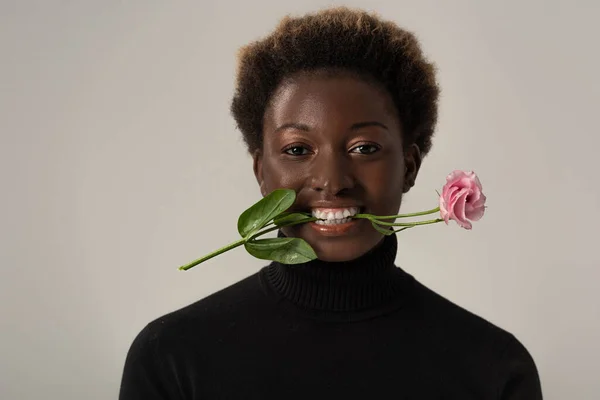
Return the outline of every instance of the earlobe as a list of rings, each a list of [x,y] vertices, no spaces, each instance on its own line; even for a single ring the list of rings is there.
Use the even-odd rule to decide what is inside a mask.
[[[403,192],[406,193],[413,187],[416,181],[416,178],[420,168],[422,159],[420,149],[416,144],[412,144],[408,150],[405,154],[405,164],[404,183]]]

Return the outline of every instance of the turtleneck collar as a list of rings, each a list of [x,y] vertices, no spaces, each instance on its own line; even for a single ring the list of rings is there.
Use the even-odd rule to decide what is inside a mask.
[[[386,236],[374,249],[359,258],[345,262],[328,262],[317,259],[303,264],[287,265],[273,262],[263,270],[263,279],[280,298],[302,309],[330,313],[349,313],[375,311],[384,308],[400,296],[409,274],[394,265],[397,249],[397,235]]]

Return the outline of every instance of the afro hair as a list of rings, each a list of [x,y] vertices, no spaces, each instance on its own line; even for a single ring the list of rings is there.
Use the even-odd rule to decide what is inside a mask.
[[[251,154],[262,147],[263,118],[271,97],[281,82],[296,73],[316,71],[346,71],[379,83],[388,91],[393,100],[403,127],[403,141],[409,145],[414,143],[419,147],[422,157],[429,152],[437,118],[437,106],[439,90],[435,74],[435,66],[426,59],[415,36],[393,23],[361,10],[340,7],[325,10],[295,18],[286,16],[271,34],[240,49],[235,93],[231,105],[231,112]]]

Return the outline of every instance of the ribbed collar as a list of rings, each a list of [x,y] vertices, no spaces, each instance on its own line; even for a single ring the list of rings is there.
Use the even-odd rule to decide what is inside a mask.
[[[395,235],[385,237],[379,245],[361,257],[347,262],[326,262],[318,259],[303,264],[289,265],[273,262],[262,270],[263,279],[279,296],[303,309],[331,313],[348,313],[366,311],[375,311],[379,308],[383,308],[402,294],[404,285],[410,275],[394,265],[397,249],[397,239]]]

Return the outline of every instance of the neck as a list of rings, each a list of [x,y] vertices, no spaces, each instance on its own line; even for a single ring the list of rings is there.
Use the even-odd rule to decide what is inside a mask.
[[[286,265],[274,262],[266,268],[266,277],[271,287],[282,297],[286,298],[290,302],[305,309],[319,310],[334,312],[348,312],[372,309],[384,305],[399,294],[405,273],[394,265],[397,249],[397,243],[396,234],[384,238],[379,245],[359,258],[344,262],[328,262],[317,259],[306,263],[293,265]]]

